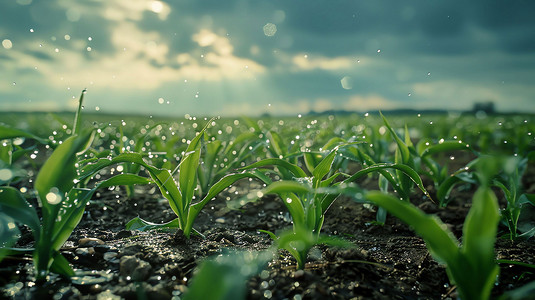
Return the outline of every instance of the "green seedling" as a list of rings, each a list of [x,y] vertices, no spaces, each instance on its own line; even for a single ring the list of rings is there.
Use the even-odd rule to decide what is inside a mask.
[[[308,253],[313,245],[324,243],[338,246],[347,244],[340,240],[320,235],[325,213],[339,195],[319,192],[318,189],[336,185],[335,181],[341,173],[335,172],[331,176],[325,177],[330,171],[339,147],[334,147],[317,165],[313,166],[312,176],[308,177],[306,172],[298,166],[281,159],[265,159],[246,167],[246,169],[263,167],[273,165],[292,174],[294,180],[282,180],[271,183],[262,191],[254,195],[276,194],[282,199],[292,218],[293,226],[293,231],[285,233],[278,237],[273,233],[266,231],[276,242],[280,248],[288,250],[297,262],[297,268],[304,268]]]
[[[206,134],[203,146],[204,154],[201,158],[201,162],[198,169],[199,189],[199,195],[203,197],[212,185],[213,185],[227,174],[245,164],[245,161],[251,158],[263,144],[259,142],[258,135],[251,132],[244,132],[239,135],[233,140],[229,142],[225,142],[214,138],[209,139]]]
[[[475,193],[472,202],[472,206],[465,220],[463,231],[463,241],[460,247],[454,236],[438,218],[426,214],[412,204],[380,192],[369,192],[366,196],[367,200],[386,209],[392,214],[411,226],[424,240],[432,256],[438,261],[445,264],[450,281],[456,285],[461,299],[488,299],[499,271],[495,260],[494,245],[496,238],[497,227],[500,217],[497,199],[490,187],[489,182],[497,168],[497,164],[491,160],[484,160],[478,173],[482,179],[482,184]]]
[[[408,129],[405,126],[405,141],[401,140],[390,125],[384,116],[381,114],[386,127],[390,132],[397,144],[395,159],[394,163],[378,163],[364,151],[359,147],[348,147],[344,153],[351,159],[360,161],[364,167],[363,169],[350,176],[345,182],[349,183],[354,181],[369,173],[376,172],[380,173],[379,182],[380,190],[387,191],[389,183],[403,201],[409,201],[412,190],[415,185],[427,196],[431,199],[428,192],[424,187],[420,177],[416,171],[415,164],[416,152],[409,137]],[[395,170],[393,174],[389,169]]]
[[[7,234],[2,234],[3,246],[2,255],[19,252],[20,249],[9,249],[3,245],[13,245],[13,235],[19,230],[14,223],[21,223],[29,226],[32,231],[36,243],[33,255],[37,281],[44,281],[50,271],[70,278],[74,273],[68,262],[59,252],[60,248],[68,238],[81,219],[87,203],[95,191],[100,188],[136,181],[140,182],[145,179],[126,175],[116,176],[98,184],[92,189],[76,187],[76,184],[80,182],[78,178],[78,156],[84,153],[90,145],[94,135],[92,130],[81,131],[80,126],[81,105],[85,90],[80,99],[80,105],[75,118],[73,134],[57,147],[41,168],[35,180],[35,187],[37,198],[42,214],[41,221],[37,216],[36,211],[17,190],[11,187],[0,187],[0,203],[2,223],[7,225]],[[8,237],[6,242],[4,236]]]
[[[394,163],[398,164],[402,164],[414,169],[412,170],[416,169],[415,164],[416,150],[415,150],[409,135],[408,127],[405,124],[405,133],[404,141],[400,138],[391,126],[385,117],[384,117],[381,112],[381,116],[387,128],[391,135],[394,139],[397,145],[395,153],[395,158]],[[410,195],[410,191],[412,190],[414,183],[409,177],[405,176],[401,170],[396,170],[397,180],[397,186],[394,188],[398,190],[401,197],[405,199],[409,199]]]
[[[511,240],[519,238],[528,238],[535,235],[535,228],[531,226],[528,228],[523,228],[523,233],[519,233],[519,220],[523,207],[527,205],[531,205],[535,206],[535,194],[529,194],[524,192],[522,186],[522,176],[527,168],[528,158],[511,157],[504,160],[504,169],[493,181],[492,185],[501,189],[507,202],[506,207],[502,211],[502,216],[503,222],[509,230],[509,236]]]
[[[441,166],[437,161],[432,158],[432,155],[448,153],[454,151],[469,151],[477,156],[480,155],[467,144],[460,141],[445,141],[442,139],[436,144],[432,145],[429,139],[422,139],[417,146],[418,156],[421,161],[427,168],[427,170],[420,168],[417,172],[432,179],[436,190],[437,190],[437,198],[439,206],[444,207],[447,205],[450,199],[449,196],[454,186],[460,183],[470,181],[470,177],[467,173],[476,160],[473,161],[467,164],[465,168],[461,168],[452,174],[449,174],[447,164]]]
[[[195,190],[197,187],[197,171],[199,166],[201,153],[201,139],[210,121],[195,138],[192,139],[178,166],[174,171],[178,171],[178,182],[173,177],[173,172],[164,168],[160,169],[150,165],[144,161],[143,156],[138,153],[123,153],[112,159],[101,159],[92,164],[86,166],[81,173],[81,179],[85,179],[104,167],[120,163],[134,163],[142,166],[149,174],[153,182],[157,184],[163,196],[167,199],[172,210],[176,214],[177,218],[163,224],[153,223],[137,217],[128,222],[126,228],[132,230],[147,230],[161,228],[178,228],[182,230],[184,235],[189,238],[192,232],[199,233],[193,229],[193,224],[198,214],[204,206],[222,191],[237,181],[244,178],[255,178],[260,179],[265,177],[257,172],[246,172],[229,174],[225,176],[212,186],[203,198],[194,204],[195,194]]]

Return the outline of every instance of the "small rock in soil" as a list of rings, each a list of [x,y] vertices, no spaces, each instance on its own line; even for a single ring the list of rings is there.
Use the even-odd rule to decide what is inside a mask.
[[[147,279],[150,275],[151,267],[149,263],[133,256],[122,256],[120,262],[120,272],[121,276],[126,277],[130,277],[132,281],[142,281]]]
[[[83,238],[78,241],[79,247],[93,247],[99,245],[104,245],[105,243],[101,240],[97,238]]]

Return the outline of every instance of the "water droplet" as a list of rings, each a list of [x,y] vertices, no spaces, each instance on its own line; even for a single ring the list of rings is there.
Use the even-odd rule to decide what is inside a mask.
[[[268,23],[263,26],[263,31],[265,35],[270,37],[275,35],[277,31],[277,28],[275,24],[271,23]]]
[[[4,39],[2,42],[2,46],[6,49],[10,49],[14,46],[13,45],[12,41],[8,39]]]

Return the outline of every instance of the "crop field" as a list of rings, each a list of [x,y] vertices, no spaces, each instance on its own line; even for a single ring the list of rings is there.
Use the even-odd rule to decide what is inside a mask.
[[[484,113],[330,114],[277,117],[204,118],[187,115],[168,118],[153,116],[120,116],[85,112],[82,108],[83,94],[77,113],[0,113],[0,285],[1,299],[443,299],[535,299],[535,117],[531,115],[488,115]]]

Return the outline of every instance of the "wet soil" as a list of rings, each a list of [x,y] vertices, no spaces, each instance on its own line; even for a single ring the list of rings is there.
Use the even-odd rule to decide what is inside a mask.
[[[269,248],[272,244],[271,238],[257,230],[281,231],[291,226],[289,216],[279,198],[267,196],[238,210],[227,209],[227,198],[235,197],[234,191],[224,192],[205,207],[198,217],[194,227],[206,237],[193,236],[189,241],[175,230],[142,232],[124,230],[126,222],[137,216],[153,222],[163,222],[173,219],[174,214],[155,186],[140,186],[129,200],[122,188],[99,192],[88,206],[83,219],[61,251],[77,270],[83,274],[71,281],[50,274],[49,282],[41,286],[34,282],[31,257],[9,257],[0,263],[0,298],[16,299],[179,299],[185,293],[199,263],[204,259],[221,253],[227,248],[257,251]],[[456,299],[456,288],[450,284],[444,267],[436,262],[429,254],[424,242],[405,224],[390,215],[384,226],[374,225],[375,210],[348,198],[338,198],[326,215],[322,232],[351,241],[356,246],[346,249],[318,246],[312,250],[304,270],[296,270],[294,259],[286,252],[280,251],[262,272],[247,281],[247,299]],[[454,190],[454,200],[445,208],[440,208],[420,194],[415,194],[412,201],[425,211],[438,215],[459,238],[462,234],[462,225],[469,208],[473,188]],[[493,291],[493,298],[535,280],[535,271],[516,265],[500,265],[500,274]],[[497,258],[535,264],[535,244],[533,240],[512,242],[504,238],[499,238],[496,245]],[[17,246],[32,247],[31,232],[22,227],[23,234]],[[236,185],[238,191],[246,192],[256,187],[245,180]],[[365,179],[360,185],[373,189],[375,180]]]

